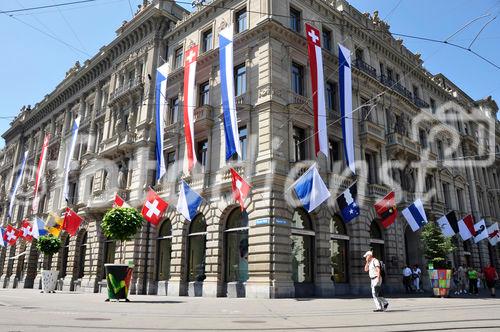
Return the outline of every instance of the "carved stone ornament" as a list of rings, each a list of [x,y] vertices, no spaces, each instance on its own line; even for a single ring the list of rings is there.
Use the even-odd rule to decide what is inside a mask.
[[[223,19],[219,25],[219,29],[218,27],[219,32],[223,30],[228,27],[228,23]]]

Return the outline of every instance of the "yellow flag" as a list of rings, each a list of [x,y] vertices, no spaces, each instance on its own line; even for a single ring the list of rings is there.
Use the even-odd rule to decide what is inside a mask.
[[[52,212],[49,212],[46,221],[46,228],[53,236],[58,237],[61,231],[63,223],[63,219]]]

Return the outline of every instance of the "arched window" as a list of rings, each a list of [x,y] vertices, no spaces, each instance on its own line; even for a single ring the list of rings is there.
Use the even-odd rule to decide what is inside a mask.
[[[87,232],[83,232],[85,233],[81,236],[81,240],[79,250],[78,272],[78,274],[77,279],[81,279],[84,276],[85,268],[86,253],[87,247],[87,241],[88,237]]]
[[[207,230],[206,222],[204,217],[202,214],[198,214],[192,221],[189,228],[188,241],[188,281],[203,281],[205,278],[205,249]]]
[[[244,282],[248,280],[248,216],[246,212],[239,209],[236,209],[231,212],[226,223],[225,236],[225,281],[228,282],[236,282],[234,281]]]
[[[170,276],[171,249],[172,245],[172,232],[171,221],[167,218],[162,224],[160,228],[157,240],[158,255],[157,258],[158,262],[157,279],[161,281],[165,280],[169,280]]]
[[[60,250],[60,257],[59,278],[64,278],[67,274],[67,266],[69,251],[70,237],[71,236],[67,235],[63,243],[63,246]]]
[[[292,280],[297,283],[308,283],[313,282],[313,247],[315,236],[312,226],[312,223],[308,213],[302,209],[296,209],[293,216],[291,228],[292,251],[291,249],[292,257]]]
[[[348,283],[348,244],[349,238],[344,224],[339,216],[335,215],[330,222],[330,242],[331,264],[331,271],[333,279],[336,283]]]
[[[370,243],[374,256],[378,259],[383,261],[384,259],[384,243],[382,232],[376,221],[375,220],[371,222],[370,229]]]

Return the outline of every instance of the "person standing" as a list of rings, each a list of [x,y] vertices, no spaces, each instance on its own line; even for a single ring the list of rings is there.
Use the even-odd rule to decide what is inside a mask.
[[[382,296],[381,291],[382,278],[381,273],[381,265],[379,260],[373,256],[373,251],[367,251],[363,256],[365,259],[365,265],[364,270],[369,273],[369,276],[371,280],[371,288],[372,294],[376,308],[373,312],[382,312],[386,310],[389,304],[387,300]]]
[[[469,293],[476,295],[478,294],[478,289],[477,285],[478,281],[478,272],[472,267],[470,267],[468,271],[469,287]]]
[[[465,294],[467,293],[466,288],[467,288],[466,284],[467,280],[467,269],[463,264],[461,265],[460,265],[457,272],[458,272],[458,278],[460,285],[460,289],[459,294]]]
[[[490,263],[483,269],[483,273],[487,288],[489,288],[490,289],[491,297],[495,297],[496,296],[495,291],[495,284],[496,282],[499,278],[498,274],[495,268]]]
[[[407,294],[412,292],[411,283],[411,281],[412,271],[408,265],[405,265],[405,267],[403,270],[403,283],[405,287],[405,290]]]
[[[420,280],[422,272],[418,265],[419,264],[415,264],[412,271],[413,277],[413,281],[416,292],[420,292]]]

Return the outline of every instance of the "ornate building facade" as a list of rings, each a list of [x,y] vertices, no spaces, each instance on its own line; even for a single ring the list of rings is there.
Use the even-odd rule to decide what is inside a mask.
[[[490,224],[500,221],[500,125],[496,118],[498,106],[491,98],[475,101],[442,74],[434,75],[425,70],[422,60],[389,34],[389,26],[375,14],[362,14],[344,1],[307,0],[214,0],[190,13],[169,1],[145,2],[133,19],[117,30],[117,38],[82,65],[76,63],[56,89],[33,107],[23,108],[3,137],[7,145],[0,153],[1,223],[18,225],[24,218],[43,217],[50,211],[61,213],[67,204],[86,220],[74,238],[62,233],[63,248],[52,257],[40,257],[32,244],[19,241],[16,246],[0,250],[0,287],[39,288],[40,282],[39,267],[58,269],[60,276],[60,290],[98,292],[105,288],[103,264],[122,260],[135,265],[132,294],[249,297],[272,297],[328,296],[369,291],[362,254],[371,247],[387,266],[387,285],[392,291],[402,289],[400,273],[404,263],[425,265],[418,231],[413,233],[402,216],[387,231],[381,227],[372,204],[394,188],[401,208],[423,196],[428,219],[435,220],[452,209],[460,218],[470,213]],[[132,206],[140,208],[150,185],[172,205],[158,228],[145,224],[135,239],[121,246],[105,238],[99,227],[103,215],[110,207],[117,192]],[[346,225],[341,220],[333,199],[308,215],[286,192],[291,183],[315,160],[334,197],[357,179],[362,216]],[[234,28],[236,100],[242,158],[225,162],[220,87],[218,32],[232,23]],[[322,31],[330,152],[328,158],[314,156],[311,91],[304,24],[306,20]],[[338,42],[352,50],[355,151],[359,173],[356,179],[345,175],[338,95]],[[188,178],[181,173],[184,156],[183,105],[184,52],[194,44],[201,46],[196,77],[198,107],[194,110],[196,147],[198,164]],[[155,180],[155,69],[167,60],[172,68],[168,80],[164,151],[168,172],[159,184]],[[500,251],[485,241],[478,243],[453,239],[457,248],[450,258],[454,265],[463,264],[481,267],[490,261],[500,267]],[[188,223],[175,209],[180,177],[205,198],[194,221]],[[39,211],[30,211],[38,155],[46,132],[52,133]],[[62,196],[62,172],[72,120],[80,117],[80,137],[71,166],[69,203]],[[230,165],[252,184],[252,193],[243,212],[231,197]],[[25,149],[30,153],[12,218],[7,217],[10,191]]]

